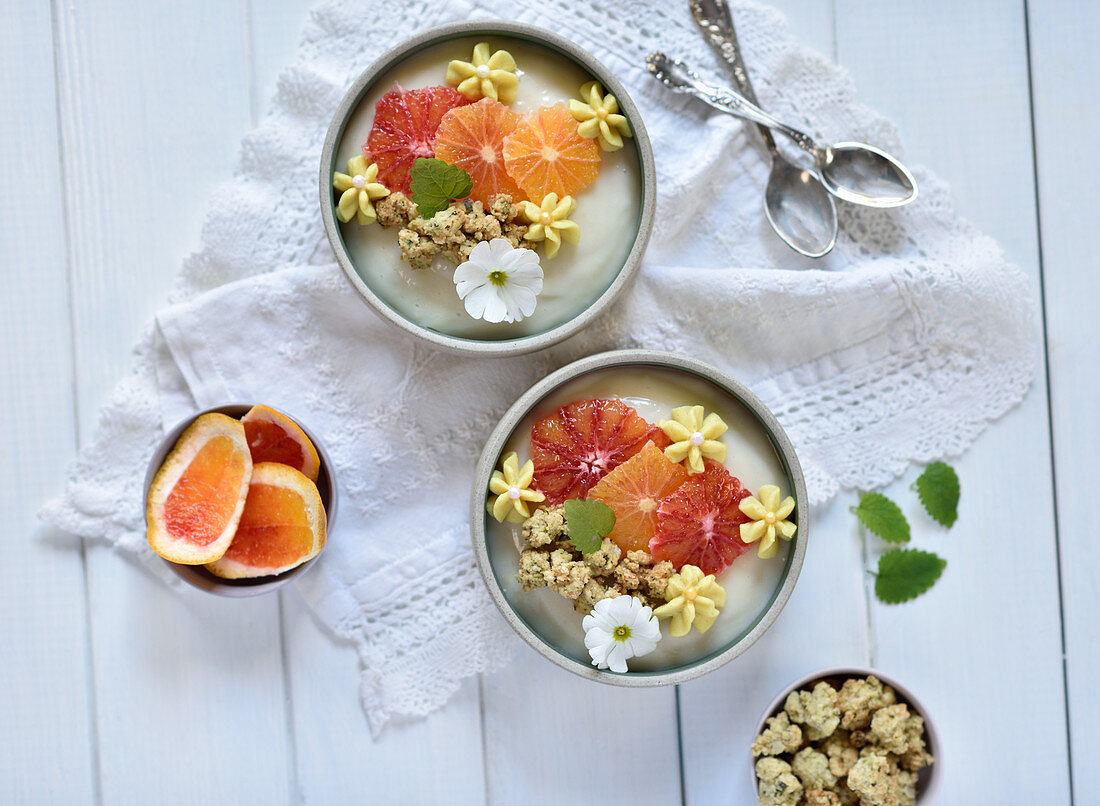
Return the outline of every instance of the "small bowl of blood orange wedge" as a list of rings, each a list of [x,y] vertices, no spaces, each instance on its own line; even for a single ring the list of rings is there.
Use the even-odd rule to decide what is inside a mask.
[[[182,421],[167,434],[150,461],[145,480],[146,528],[150,546],[182,580],[203,591],[229,597],[248,597],[274,591],[308,570],[324,547],[336,513],[337,491],[331,462],[322,443],[297,420],[266,405],[229,404],[204,410]]]
[[[590,356],[563,367],[534,385],[507,411],[489,437],[475,471],[470,512],[473,549],[482,577],[495,604],[519,636],[544,657],[579,676],[622,687],[678,684],[707,674],[742,654],[770,628],[789,599],[799,575],[807,545],[809,506],[804,477],[792,443],[768,407],[740,382],[711,365],[683,355],[651,350],[620,350]],[[623,595],[637,596],[654,611],[675,595],[672,581],[658,591],[656,581],[631,593],[630,573],[658,580],[657,564],[670,562],[677,574],[704,574],[724,588],[718,615],[699,629],[675,630],[665,620],[657,646],[630,658],[626,672],[595,667],[582,617],[587,610]],[[630,551],[646,551],[642,569],[615,567],[610,576],[595,559],[586,572],[587,558],[561,562],[571,537],[551,534],[554,506],[564,502],[567,522],[571,498],[608,504],[617,518],[600,551],[606,554],[610,539],[630,562]],[[726,429],[710,439],[725,441],[721,454],[691,475],[667,457],[669,419],[700,408],[722,419]],[[777,487],[793,499],[781,515],[788,520],[783,538],[769,537],[771,548],[741,538],[751,518],[738,507],[751,494],[768,501],[767,486]],[[519,484],[534,492],[529,524],[497,519],[491,506],[499,503],[500,480],[515,477],[506,493],[515,500]],[[566,593],[577,572],[589,592],[587,579],[605,588],[586,595]],[[682,477],[670,488],[665,482],[657,463],[669,464]],[[541,543],[546,569],[531,576]]]

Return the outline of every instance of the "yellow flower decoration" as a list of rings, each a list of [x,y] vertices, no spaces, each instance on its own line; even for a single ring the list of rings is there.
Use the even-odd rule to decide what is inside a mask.
[[[358,155],[347,162],[348,174],[335,172],[333,185],[341,194],[337,208],[337,216],[341,222],[348,223],[355,217],[360,225],[372,224],[378,219],[372,202],[390,195],[390,191],[382,184],[377,182],[378,167],[374,162],[368,166],[364,155]]]
[[[717,439],[729,428],[715,412],[704,416],[705,411],[702,405],[674,407],[671,414],[672,420],[660,420],[657,425],[674,443],[664,450],[667,458],[676,463],[685,462],[689,473],[701,473],[705,469],[703,459],[709,458],[721,463],[725,461],[727,450],[725,444]]]
[[[776,555],[778,551],[777,536],[789,541],[794,536],[797,526],[786,519],[795,508],[795,499],[790,496],[781,500],[780,487],[771,484],[761,486],[756,497],[750,496],[739,502],[739,509],[753,521],[740,525],[740,535],[743,542],[749,544],[759,541],[758,557],[767,559]]]
[[[520,523],[530,517],[531,513],[528,502],[538,503],[545,500],[544,493],[529,489],[533,478],[534,468],[533,461],[529,460],[522,468],[519,467],[517,454],[513,451],[505,456],[502,463],[502,470],[495,470],[492,474],[489,485],[490,491],[498,497],[489,506],[491,514],[499,522]]]
[[[597,81],[590,81],[581,86],[579,93],[581,100],[573,99],[569,101],[569,110],[574,118],[579,121],[578,134],[587,139],[598,138],[599,145],[603,151],[617,151],[623,147],[623,137],[633,137],[627,118],[619,113],[619,107],[614,95],[604,95],[602,86]]]
[[[515,73],[516,64],[512,55],[506,50],[498,50],[490,54],[489,43],[482,42],[475,46],[470,63],[454,59],[448,65],[445,79],[448,84],[456,88],[463,96],[472,101],[487,97],[505,104],[511,103],[515,99],[518,88],[518,78]]]
[[[576,202],[572,196],[566,196],[559,201],[557,193],[550,193],[545,196],[540,206],[528,201],[521,202],[521,215],[530,225],[523,239],[535,242],[545,240],[545,256],[550,259],[556,255],[563,240],[573,244],[578,242],[580,235],[579,226],[568,218],[576,210]]]
[[[665,594],[667,603],[655,609],[652,614],[659,619],[671,618],[670,635],[676,637],[686,635],[693,625],[701,633],[706,632],[715,621],[726,601],[725,590],[717,583],[714,575],[704,575],[701,569],[693,565],[687,564],[669,579]]]

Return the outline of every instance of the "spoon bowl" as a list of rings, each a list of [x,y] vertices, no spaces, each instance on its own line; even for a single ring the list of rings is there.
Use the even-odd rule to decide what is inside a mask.
[[[906,204],[917,197],[917,187],[914,178],[905,166],[886,153],[869,145],[852,142],[841,142],[828,147],[818,159],[822,180],[830,192],[838,198],[851,203],[874,207],[894,207]]]
[[[835,204],[827,189],[814,174],[781,157],[773,157],[771,171],[765,193],[765,214],[776,233],[792,248],[804,255],[815,258],[823,256],[835,247],[838,231],[838,218]]]

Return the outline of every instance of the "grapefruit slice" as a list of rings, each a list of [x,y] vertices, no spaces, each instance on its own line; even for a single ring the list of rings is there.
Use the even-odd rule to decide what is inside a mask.
[[[635,410],[618,399],[592,399],[572,402],[534,425],[531,436],[532,456],[534,464],[534,485],[545,494],[550,504],[556,504],[570,498],[584,498],[590,488],[609,472],[638,452],[661,432],[642,418]]]
[[[530,199],[539,202],[549,193],[557,193],[559,197],[574,196],[597,177],[600,159],[596,141],[581,137],[575,120],[563,103],[548,107],[543,107],[519,122],[514,131],[505,138],[503,153],[505,166],[509,174]]]
[[[316,482],[320,468],[320,458],[314,445],[302,429],[286,415],[264,405],[256,405],[241,419],[253,463],[276,462],[290,466],[300,471],[312,481]]]
[[[696,565],[705,574],[719,574],[750,547],[739,538],[739,526],[749,519],[738,507],[739,502],[750,495],[723,465],[708,459],[703,473],[690,475],[680,487],[661,503],[657,511],[656,531],[648,546],[655,562],[669,560],[678,570],[686,564]]]
[[[243,511],[253,468],[243,426],[239,421],[222,414],[210,413],[199,417],[184,432],[154,477],[148,496],[146,513],[148,542],[155,552],[169,561],[191,565],[208,563],[221,557],[229,546]]]
[[[519,187],[506,171],[502,151],[505,138],[514,130],[520,117],[502,104],[490,98],[484,98],[474,104],[453,109],[445,114],[439,126],[435,143],[436,155],[439,159],[464,169],[470,175],[473,185],[471,197],[488,205],[490,197],[498,193],[509,193],[516,202],[524,197]]]
[[[430,158],[434,156],[436,134],[441,120],[449,110],[470,102],[453,88],[438,86],[406,91],[396,84],[377,102],[373,124],[363,149],[368,161],[378,163],[378,180],[391,190],[410,193],[411,167],[418,157]]]
[[[243,511],[233,539],[224,555],[205,567],[217,576],[230,579],[249,578],[276,575],[292,569],[316,556],[326,543],[326,516],[318,490],[313,482],[296,469],[280,463],[265,462],[254,465]]]
[[[641,550],[647,551],[656,528],[657,510],[661,503],[687,480],[688,474],[684,467],[669,460],[653,442],[647,442],[639,452],[606,475],[588,491],[588,499],[601,500],[613,509],[616,518],[614,527],[608,535],[623,551]]]

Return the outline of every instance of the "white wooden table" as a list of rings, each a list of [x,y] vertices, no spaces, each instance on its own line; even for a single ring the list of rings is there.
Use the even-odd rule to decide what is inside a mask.
[[[845,493],[818,514],[800,583],[776,627],[745,657],[679,690],[620,690],[585,683],[524,650],[513,668],[466,684],[446,708],[425,720],[392,727],[375,743],[359,707],[357,656],[322,633],[295,592],[243,602],[171,592],[108,550],[43,532],[34,516],[43,499],[58,493],[67,461],[93,436],[98,410],[128,366],[130,346],[169,289],[181,258],[197,245],[206,198],[232,170],[240,136],[256,124],[293,49],[309,0],[205,0],[183,6],[163,0],[4,0],[0,36],[0,345],[3,361],[0,420],[7,465],[0,488],[4,559],[0,571],[0,803],[152,803],[751,804],[745,751],[760,708],[784,683],[821,665],[860,662],[894,674],[921,695],[943,734],[944,804],[1096,803],[1100,793],[1097,619],[1098,430],[1100,274],[1086,244],[1095,237],[1100,198],[1094,179],[1100,7],[1085,0],[777,0],[802,38],[851,70],[864,100],[901,124],[909,162],[928,165],[952,184],[960,212],[995,236],[1041,296],[1037,380],[1023,404],[983,434],[957,465],[963,489],[959,523],[946,534],[912,506],[912,470],[885,492],[907,502],[916,543],[948,558],[947,573],[932,592],[908,606],[882,607],[869,592],[877,544],[859,534]]]

